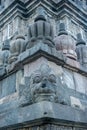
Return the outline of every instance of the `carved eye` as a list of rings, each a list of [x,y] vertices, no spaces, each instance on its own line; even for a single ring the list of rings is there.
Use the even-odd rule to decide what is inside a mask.
[[[50,76],[49,74],[49,78],[50,82],[56,83],[56,79],[55,75],[51,74]]]
[[[39,83],[41,80],[41,76],[37,75],[35,78],[34,76],[33,83]]]

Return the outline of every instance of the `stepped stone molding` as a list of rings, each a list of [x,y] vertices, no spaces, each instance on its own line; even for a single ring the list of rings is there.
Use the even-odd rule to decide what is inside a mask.
[[[59,19],[63,20],[64,17],[69,16],[67,17],[72,17],[72,19],[76,24],[77,22],[77,26],[79,26],[80,25],[82,30],[83,30],[83,33],[86,33],[87,33],[86,28],[87,30],[87,24],[85,11],[81,10],[74,4],[73,4],[74,2],[67,0],[68,1],[64,0],[65,1],[60,0],[56,5],[55,1],[49,0],[51,1],[44,1],[46,0],[40,1],[35,0],[35,2],[31,1],[31,2],[29,1],[25,2],[25,4],[21,1],[15,1],[15,0],[11,3],[10,8],[7,8],[1,12],[0,26],[3,28],[5,24],[6,24],[12,19],[16,19],[14,18],[18,17],[22,18],[25,22],[27,19],[27,22],[30,17],[30,19],[32,18],[32,14],[38,15],[37,14],[36,9],[38,4],[38,6],[40,6],[44,7],[45,10],[47,10],[47,14],[49,14],[49,16],[54,17],[52,18],[59,21]],[[82,14],[82,15],[79,14],[83,13]],[[54,9],[56,8],[57,10]],[[57,19],[55,18],[58,17]],[[8,11],[8,15],[7,13]],[[84,35],[86,34],[84,34],[82,34]],[[78,13],[79,12],[81,13]],[[83,29],[82,28],[83,26]]]

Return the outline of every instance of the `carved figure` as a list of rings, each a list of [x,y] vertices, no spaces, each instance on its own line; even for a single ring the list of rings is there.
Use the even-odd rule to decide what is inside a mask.
[[[69,95],[67,91],[67,87],[66,84],[62,83],[61,78],[62,77],[57,76],[48,65],[45,64],[41,66],[39,70],[37,70],[31,75],[30,84],[30,88],[32,100],[34,102],[38,102],[46,100],[47,101],[56,102],[60,103],[64,105],[70,105],[70,99]]]
[[[49,67],[48,65],[42,65],[40,69],[36,71],[31,75],[30,86],[31,93],[33,102],[37,102],[46,100],[49,101],[53,101],[51,102],[55,101],[56,95],[57,86],[56,81],[56,77],[55,75]]]
[[[19,90],[19,92],[20,104],[24,105],[25,104],[30,104],[42,101],[47,101],[59,103],[65,105],[70,105],[70,95],[68,93],[68,89],[66,84],[62,82],[61,76],[56,75],[54,71],[46,64],[42,64],[44,65],[41,65],[39,69],[33,72],[30,77],[25,77],[25,85],[20,85]]]

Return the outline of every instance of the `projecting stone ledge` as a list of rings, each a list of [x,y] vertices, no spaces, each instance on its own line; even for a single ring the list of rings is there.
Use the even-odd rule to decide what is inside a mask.
[[[82,111],[74,108],[68,107],[70,106],[62,105],[58,104],[49,102],[48,101],[44,101],[42,102],[36,103],[32,105],[15,108],[10,109],[10,111],[8,110],[2,113],[0,113],[0,130],[5,130],[5,128],[19,128],[16,126],[25,126],[25,125],[30,123],[31,125],[35,124],[39,124],[38,125],[42,123],[53,123],[55,122],[56,124],[60,123],[64,125],[65,123],[68,126],[72,126],[74,123],[74,126],[79,126],[83,128],[84,125],[84,128],[87,128],[87,111]]]
[[[79,62],[76,61],[72,59],[70,59],[63,55],[64,54],[60,51],[58,51],[54,48],[52,48],[45,44],[45,45],[41,42],[39,43],[37,44],[39,45],[35,45],[35,46],[31,48],[26,50],[26,51],[21,53],[18,57],[16,61],[11,64],[8,64],[7,68],[6,66],[7,73],[5,73],[5,77],[6,76],[8,72],[8,74],[13,73],[18,70],[22,69],[25,64],[30,63],[35,60],[41,57],[42,56],[46,58],[51,61],[55,62],[57,64],[66,67],[64,68],[68,68],[72,70],[87,76],[87,69],[80,65]],[[1,75],[0,77],[2,80],[3,76],[3,75]]]

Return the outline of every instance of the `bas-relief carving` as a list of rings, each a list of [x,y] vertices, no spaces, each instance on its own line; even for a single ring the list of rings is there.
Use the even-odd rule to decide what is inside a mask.
[[[57,88],[56,76],[55,75],[52,71],[48,66],[49,65],[42,65],[40,69],[36,71],[31,75],[30,88],[33,102],[36,102],[46,100],[51,101],[55,101]]]
[[[70,105],[70,98],[68,94],[66,89],[66,85],[63,83],[62,82],[61,77],[55,74],[53,70],[46,64],[44,64],[40,66],[40,68],[34,71],[28,79],[28,77],[24,79],[28,82],[24,85],[20,85],[20,91],[19,93],[21,98],[21,102],[23,99],[23,102],[29,102],[33,103],[43,101],[47,101],[56,102],[66,105]]]

